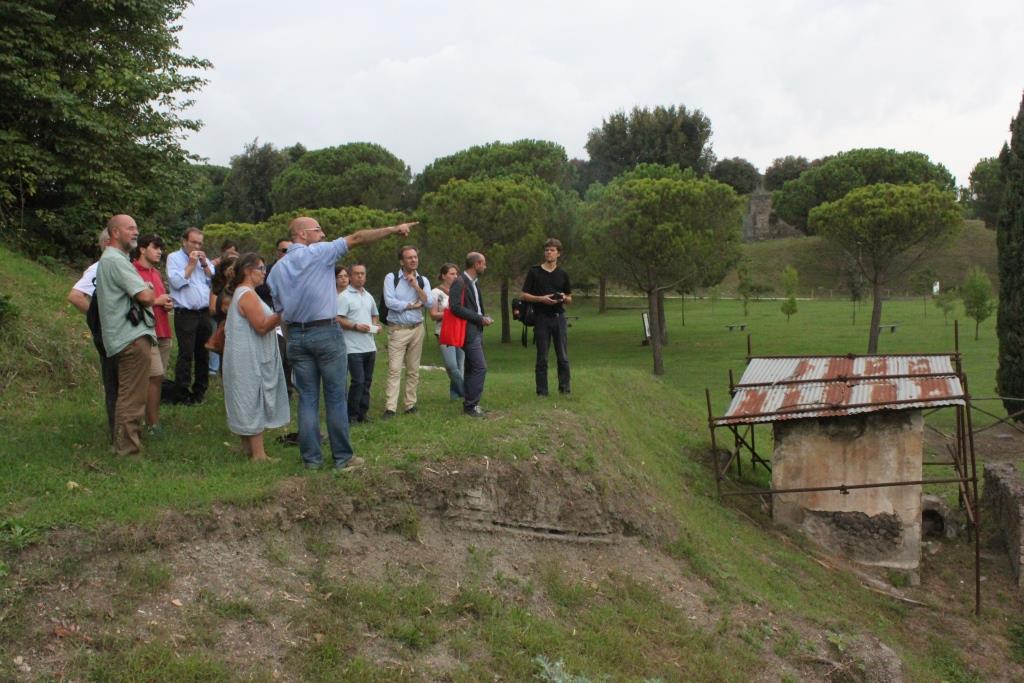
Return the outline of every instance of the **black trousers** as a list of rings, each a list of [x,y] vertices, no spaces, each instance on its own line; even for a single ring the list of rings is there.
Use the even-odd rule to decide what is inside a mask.
[[[190,397],[198,402],[204,397],[209,383],[209,352],[204,346],[214,331],[208,310],[175,309],[174,322],[178,351],[175,369],[174,382],[178,398]],[[191,375],[194,364],[195,377],[193,382]]]
[[[553,315],[537,314],[535,321],[535,340],[537,352],[535,370],[537,395],[548,395],[548,356],[549,344],[554,346],[557,364],[558,384],[559,391],[563,393],[569,393],[571,388],[570,383],[570,368],[567,347],[567,320],[564,314]]]
[[[291,366],[287,356],[287,342],[285,336],[275,334],[277,337],[278,345],[286,381],[287,392],[290,400],[293,394],[294,388],[292,378]]]
[[[108,427],[108,433],[111,443],[113,443],[114,431],[114,422],[119,385],[117,357],[106,357],[101,344],[96,343],[95,337],[94,342],[97,349],[101,365],[101,377],[104,390]]]
[[[478,406],[482,395],[487,370],[487,366],[483,350],[482,337],[482,332],[474,334],[467,325],[467,332],[463,349],[465,353],[464,372],[464,409],[468,411]]]
[[[350,353],[347,357],[348,369],[350,380],[348,395],[348,414],[350,423],[364,421],[368,412],[370,403],[370,394],[375,364],[376,351],[360,353]]]

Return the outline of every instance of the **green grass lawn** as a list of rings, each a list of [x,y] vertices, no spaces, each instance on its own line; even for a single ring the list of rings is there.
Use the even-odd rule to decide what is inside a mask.
[[[968,680],[959,647],[940,627],[923,634],[902,605],[862,589],[854,578],[825,570],[792,544],[784,544],[714,496],[714,481],[701,456],[709,446],[704,389],[710,388],[716,415],[728,405],[728,371],[741,376],[747,350],[746,333],[727,331],[726,324],[746,321],[755,355],[864,352],[868,309],[862,306],[852,326],[849,302],[806,299],[788,324],[776,301],[754,302],[746,319],[738,301],[668,301],[669,343],[665,350],[665,376],[651,377],[651,349],[640,344],[640,299],[636,308],[598,315],[593,301],[578,300],[570,331],[573,395],[539,400],[533,390],[533,348],[498,343],[498,329],[490,327],[485,344],[489,369],[482,405],[493,413],[490,420],[469,420],[449,398],[443,369],[423,371],[419,414],[352,428],[352,443],[374,471],[415,470],[436,461],[470,458],[525,459],[544,454],[618,486],[645,487],[678,524],[678,533],[662,547],[716,589],[718,607],[725,612],[747,605],[809,623],[836,634],[874,633],[900,652],[914,680]],[[81,337],[85,322],[59,303],[70,283],[0,249],[0,291],[10,292],[35,331],[5,337],[0,377],[6,388],[0,404],[0,527],[5,573],[19,562],[19,551],[55,529],[105,530],[123,525],[147,525],[168,508],[199,516],[216,504],[250,506],[272,499],[281,480],[301,475],[323,490],[372,485],[373,477],[348,482],[327,472],[303,474],[296,449],[267,441],[276,463],[253,466],[234,450],[237,440],[226,429],[218,381],[201,407],[163,407],[166,436],[148,444],[142,458],[116,458],[107,449],[101,390],[90,344]],[[535,653],[557,654],[582,672],[632,681],[655,675],[708,675],[707,680],[749,680],[758,670],[757,658],[745,650],[752,633],[731,633],[728,618],[714,636],[693,629],[632,580],[620,578],[595,587],[540,576],[537,586],[558,605],[555,614],[537,615],[526,610],[532,587],[517,598],[497,598],[484,587],[468,585],[453,599],[441,599],[437,584],[332,586],[326,578],[315,617],[340,628],[371,628],[415,651],[455,632],[453,649],[485,649],[489,657],[467,681],[510,671],[529,678]],[[882,320],[899,323],[898,332],[881,336],[881,353],[946,352],[954,348],[953,328],[934,307],[925,313],[920,300],[887,301]],[[156,680],[175,680],[187,662],[151,643],[123,658],[99,655],[82,666],[95,679],[135,680],[147,670],[164,667]],[[342,663],[344,646],[334,636],[296,653],[296,671],[307,680],[389,680],[362,660],[347,660],[345,677],[333,670]],[[965,367],[975,395],[993,393],[996,342],[993,319],[983,324],[977,342],[971,325],[960,335]],[[192,649],[197,681],[228,678],[213,647]],[[372,414],[380,415],[386,361],[378,356]],[[432,335],[425,344],[424,365],[442,365]],[[665,651],[682,652],[689,668],[670,664]],[[952,414],[931,417],[940,428],[950,429]],[[614,643],[628,638],[634,653],[615,652]],[[13,377],[11,354],[28,356]],[[973,607],[966,599],[950,609],[966,614]],[[30,296],[17,284],[32,281],[37,291]],[[18,637],[7,625],[0,637]],[[67,355],[56,362],[45,351]],[[366,611],[380,602],[380,616]]]

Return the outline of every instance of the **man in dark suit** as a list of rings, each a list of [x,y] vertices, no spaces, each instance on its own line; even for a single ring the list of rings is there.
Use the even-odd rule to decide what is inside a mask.
[[[481,296],[478,285],[478,279],[486,270],[486,260],[483,254],[471,251],[466,257],[466,270],[451,286],[449,294],[450,308],[454,315],[467,321],[464,347],[465,357],[464,390],[464,411],[466,415],[477,418],[484,417],[485,413],[479,405],[482,394],[487,368],[483,350],[483,328],[492,324],[494,320],[485,314]]]

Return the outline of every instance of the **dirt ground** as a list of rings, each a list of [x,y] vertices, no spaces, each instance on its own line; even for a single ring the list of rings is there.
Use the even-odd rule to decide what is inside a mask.
[[[659,541],[673,537],[673,520],[654,513],[640,486],[617,490],[546,457],[527,462],[500,463],[490,461],[431,464],[415,474],[387,473],[375,483],[373,500],[341,495],[302,476],[283,481],[271,503],[243,510],[225,507],[197,517],[169,513],[155,526],[109,530],[99,538],[72,531],[53,534],[46,544],[26,551],[12,579],[33,587],[31,601],[23,607],[23,634],[8,655],[17,662],[22,681],[47,676],[64,681],[83,652],[126,641],[196,645],[211,604],[249,603],[262,618],[223,619],[207,625],[209,644],[238,671],[270,671],[274,679],[291,679],[289,653],[321,637],[301,617],[317,598],[314,574],[335,583],[433,580],[448,598],[469,580],[482,580],[496,591],[509,582],[527,582],[552,565],[573,581],[595,586],[611,575],[623,573],[655,589],[667,605],[683,611],[695,626],[710,632],[725,618],[732,629],[765,628],[765,639],[779,638],[782,629],[797,633],[805,647],[784,659],[766,647],[761,679],[902,681],[899,657],[876,638],[862,637],[838,651],[821,629],[755,605],[723,606],[713,590],[684,563],[659,551]],[[973,552],[967,543],[935,541],[924,554],[921,586],[884,591],[908,601],[907,632],[920,632],[922,649],[935,628],[962,635],[971,664],[979,671],[993,672],[993,662],[1006,662],[1007,642],[1001,619],[1010,619],[1021,606],[1005,555],[996,542],[987,541],[981,557],[986,606],[1001,615],[980,624],[972,615]],[[444,641],[414,656],[422,680],[446,680],[460,662]],[[369,631],[360,635],[359,654],[382,666],[405,666],[411,654]],[[995,428],[978,442],[1002,447],[1001,457],[1011,458],[1012,443],[1024,444],[1015,431],[1007,440]],[[536,614],[555,614],[542,591],[536,591],[526,607]],[[1007,662],[991,680],[1024,680],[1024,670]],[[752,521],[791,544],[758,509],[749,512]],[[166,578],[146,589],[146,567],[162,567]],[[821,556],[821,564],[843,572],[842,562]],[[43,568],[65,567],[46,578]]]

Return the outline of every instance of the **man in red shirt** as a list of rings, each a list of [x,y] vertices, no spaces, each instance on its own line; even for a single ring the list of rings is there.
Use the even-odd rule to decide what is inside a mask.
[[[153,306],[156,333],[158,344],[152,347],[152,354],[146,408],[146,417],[150,435],[160,435],[162,431],[159,416],[162,382],[170,358],[171,334],[168,312],[174,306],[169,297],[165,306]],[[157,268],[162,257],[163,241],[157,234],[139,236],[138,240],[137,256],[133,263],[140,276],[153,290],[154,296],[158,297],[166,292],[160,273]]]

